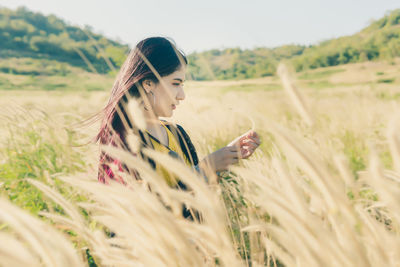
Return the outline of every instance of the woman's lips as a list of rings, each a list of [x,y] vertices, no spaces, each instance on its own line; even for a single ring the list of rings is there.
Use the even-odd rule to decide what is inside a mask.
[[[176,109],[176,105],[173,104],[172,107],[173,110]]]

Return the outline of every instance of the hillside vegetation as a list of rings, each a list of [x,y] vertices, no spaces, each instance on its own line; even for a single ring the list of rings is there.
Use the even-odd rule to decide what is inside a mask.
[[[195,80],[226,79],[238,79],[255,78],[273,75],[275,74],[278,62],[283,59],[289,59],[297,71],[357,62],[362,62],[370,60],[383,60],[392,59],[400,56],[400,9],[396,9],[377,21],[371,23],[368,27],[353,35],[325,41],[319,44],[313,45],[308,47],[295,45],[290,45],[273,48],[258,48],[251,50],[243,50],[239,48],[230,48],[222,50],[212,50],[199,53],[194,53],[189,56],[190,66],[189,70]]]
[[[37,59],[54,60],[67,63],[73,66],[80,67],[92,72],[106,73],[113,70],[113,66],[118,67],[122,64],[129,49],[127,45],[120,44],[119,42],[111,40],[99,34],[95,34],[90,27],[81,28],[72,26],[53,15],[45,16],[39,13],[32,12],[22,7],[15,10],[11,10],[6,8],[0,8],[0,41],[1,45],[0,54],[0,58],[30,58]],[[39,67],[35,70],[28,73],[9,67],[1,67],[0,72],[13,72],[17,74],[33,75],[40,74],[41,68]],[[64,70],[59,70],[55,72],[61,72]]]
[[[316,46],[312,46],[304,50],[302,55],[293,59],[294,65],[297,71],[310,68],[317,68],[364,61],[380,59],[385,60],[400,56],[400,9],[397,9],[379,20],[372,23],[357,34],[326,41]]]
[[[230,48],[222,50],[215,49],[199,53],[193,53],[189,55],[189,72],[192,76],[190,77],[195,80],[234,79],[242,79],[263,77],[267,76],[271,76],[275,74],[277,65],[280,60],[293,58],[294,56],[302,54],[305,48],[304,46],[290,45],[274,48],[257,48],[253,50],[243,50],[239,48]]]

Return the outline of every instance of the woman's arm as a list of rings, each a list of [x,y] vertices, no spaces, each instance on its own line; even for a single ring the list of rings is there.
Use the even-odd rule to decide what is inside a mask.
[[[218,181],[218,177],[217,172],[223,171],[227,170],[229,166],[238,162],[240,158],[246,159],[252,155],[261,142],[258,134],[254,131],[249,131],[232,141],[229,145],[218,150],[208,155],[202,160],[198,162],[197,154],[195,148],[191,142],[190,138],[183,128],[179,124],[172,128],[169,124],[165,125],[171,130],[179,141],[184,153],[191,161],[195,168],[204,178],[207,182]]]

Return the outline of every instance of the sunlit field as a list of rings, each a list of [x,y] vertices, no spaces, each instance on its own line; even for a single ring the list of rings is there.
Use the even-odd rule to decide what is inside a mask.
[[[253,128],[261,136],[262,144],[255,154],[222,174],[219,183],[207,184],[190,169],[170,157],[150,151],[145,152],[177,175],[190,187],[191,191],[179,191],[170,187],[145,163],[122,151],[107,147],[103,149],[140,172],[143,182],[126,176],[127,186],[116,184],[103,185],[97,181],[98,145],[89,143],[97,131],[97,123],[89,126],[79,123],[93,115],[106,104],[114,76],[76,74],[75,79],[30,82],[15,74],[1,74],[0,81],[8,80],[9,89],[0,91],[0,266],[274,266],[400,266],[400,140],[398,134],[400,130],[400,59],[388,62],[371,62],[352,64],[293,73],[290,67],[278,69],[280,75],[252,80],[199,82],[190,80],[185,83],[186,99],[177,108],[171,121],[181,124],[189,134],[201,158],[207,154],[226,145],[240,134]],[[201,221],[188,221],[181,216],[182,202],[201,213]],[[65,84],[61,90],[40,88],[40,84]],[[24,89],[23,83],[37,86]]]

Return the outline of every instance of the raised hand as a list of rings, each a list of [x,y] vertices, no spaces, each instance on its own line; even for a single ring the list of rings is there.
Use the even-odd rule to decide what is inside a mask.
[[[210,169],[215,172],[217,172],[227,170],[229,165],[237,163],[239,160],[240,155],[239,152],[239,148],[236,144],[231,146],[227,146],[220,149],[210,154],[204,158],[200,164],[202,167],[206,167]]]
[[[206,174],[208,171],[217,172],[227,170],[229,166],[233,164],[238,163],[239,159],[245,159],[251,156],[257,148],[261,143],[259,135],[255,131],[251,130],[238,137],[227,146],[220,149],[210,154],[203,159],[198,165]]]
[[[241,158],[246,159],[252,155],[257,148],[261,143],[261,141],[259,135],[253,130],[251,130],[238,137],[229,144],[228,146],[235,146],[240,148],[240,152]]]

